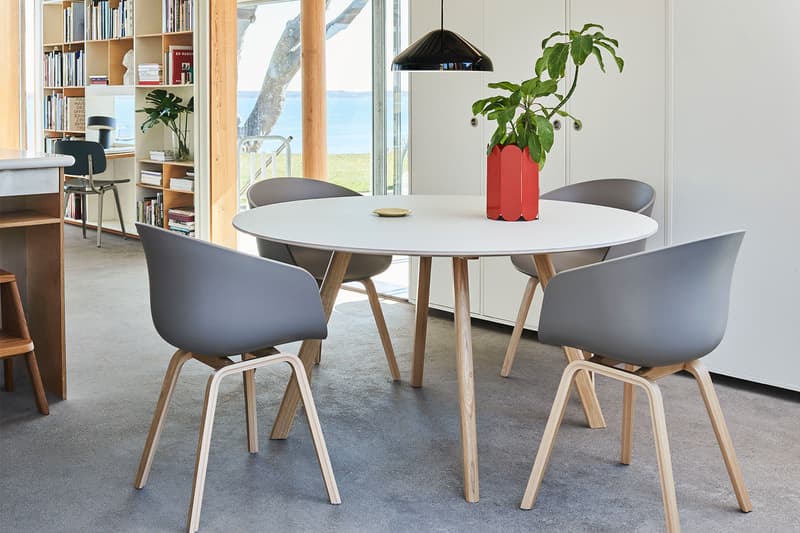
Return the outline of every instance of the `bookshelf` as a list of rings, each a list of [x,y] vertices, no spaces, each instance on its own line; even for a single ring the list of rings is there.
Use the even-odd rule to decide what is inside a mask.
[[[44,64],[42,87],[44,149],[49,152],[54,140],[68,138],[96,140],[96,132],[86,128],[86,117],[94,115],[116,115],[112,98],[120,96],[131,97],[133,109],[141,109],[149,92],[160,87],[186,100],[195,96],[193,80],[193,52],[195,48],[195,0],[42,0],[42,35]],[[129,152],[107,153],[109,175],[131,178],[131,183],[119,185],[126,234],[136,236],[135,222],[141,218],[143,205],[157,199],[163,208],[163,227],[169,229],[169,209],[192,210],[196,204],[194,191],[170,189],[170,179],[193,175],[194,161],[158,161],[151,159],[151,152],[173,149],[172,133],[161,124],[143,133],[140,128],[145,119],[145,114],[135,113],[133,120],[133,143]],[[161,77],[157,82],[141,83],[138,66],[143,64],[158,65]],[[121,226],[114,209],[104,209],[103,229],[113,233],[121,233]],[[87,197],[87,226],[96,228],[97,196]],[[142,171],[157,172],[163,177],[161,186],[141,183]],[[187,140],[191,156],[194,152],[195,114],[190,117]],[[183,76],[173,79],[170,67],[176,57],[180,63],[176,71]],[[66,223],[79,224],[80,220],[66,217]],[[181,59],[178,50],[191,59]],[[127,56],[127,67],[123,62]]]

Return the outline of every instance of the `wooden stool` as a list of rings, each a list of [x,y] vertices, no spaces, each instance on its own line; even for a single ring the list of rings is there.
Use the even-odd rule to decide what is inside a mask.
[[[15,276],[7,271],[0,270],[0,311],[2,315],[2,329],[0,329],[0,359],[4,359],[4,370],[5,388],[8,392],[13,390],[13,362],[12,357],[24,355],[26,359],[28,370],[35,394],[38,410],[45,415],[49,414],[48,404],[44,391],[34,351],[34,345],[29,333],[23,309]]]

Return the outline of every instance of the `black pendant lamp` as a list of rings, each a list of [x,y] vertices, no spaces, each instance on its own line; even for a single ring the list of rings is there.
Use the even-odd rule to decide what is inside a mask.
[[[443,28],[444,10],[444,0],[441,1],[441,24],[440,29],[432,31],[416,41],[393,59],[392,66],[392,71],[493,71],[492,60],[481,51],[458,34]]]

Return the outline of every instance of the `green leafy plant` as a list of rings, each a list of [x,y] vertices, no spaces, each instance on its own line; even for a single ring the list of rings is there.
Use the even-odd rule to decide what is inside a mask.
[[[580,68],[593,56],[605,73],[604,54],[611,55],[620,73],[625,65],[623,59],[617,55],[618,41],[605,35],[603,26],[588,22],[580,31],[572,30],[566,33],[557,31],[542,41],[542,54],[535,64],[535,76],[518,84],[506,81],[487,84],[489,88],[507,91],[509,95],[495,95],[472,103],[472,113],[497,122],[497,127],[488,144],[487,154],[496,146],[516,145],[523,150],[527,147],[532,160],[543,166],[554,141],[553,125],[551,119],[555,116],[570,117],[580,126],[582,122],[562,109],[574,93],[578,82]],[[573,64],[571,85],[566,95],[557,93],[559,83],[566,75],[568,61]]]
[[[147,115],[146,120],[142,123],[140,128],[142,132],[146,132],[160,123],[170,130],[175,136],[177,140],[177,158],[181,160],[186,159],[189,154],[187,139],[189,116],[193,111],[193,97],[189,99],[187,103],[183,105],[183,99],[163,89],[155,89],[146,95],[145,102],[151,106],[136,110]]]

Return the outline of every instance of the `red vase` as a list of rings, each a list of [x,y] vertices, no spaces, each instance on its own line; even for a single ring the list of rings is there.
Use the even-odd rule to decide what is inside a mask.
[[[526,221],[538,219],[539,197],[539,165],[531,159],[528,148],[521,150],[516,144],[501,147],[495,146],[489,155],[487,161],[487,186],[486,190],[487,204],[487,217],[491,219],[509,221],[526,220]]]

